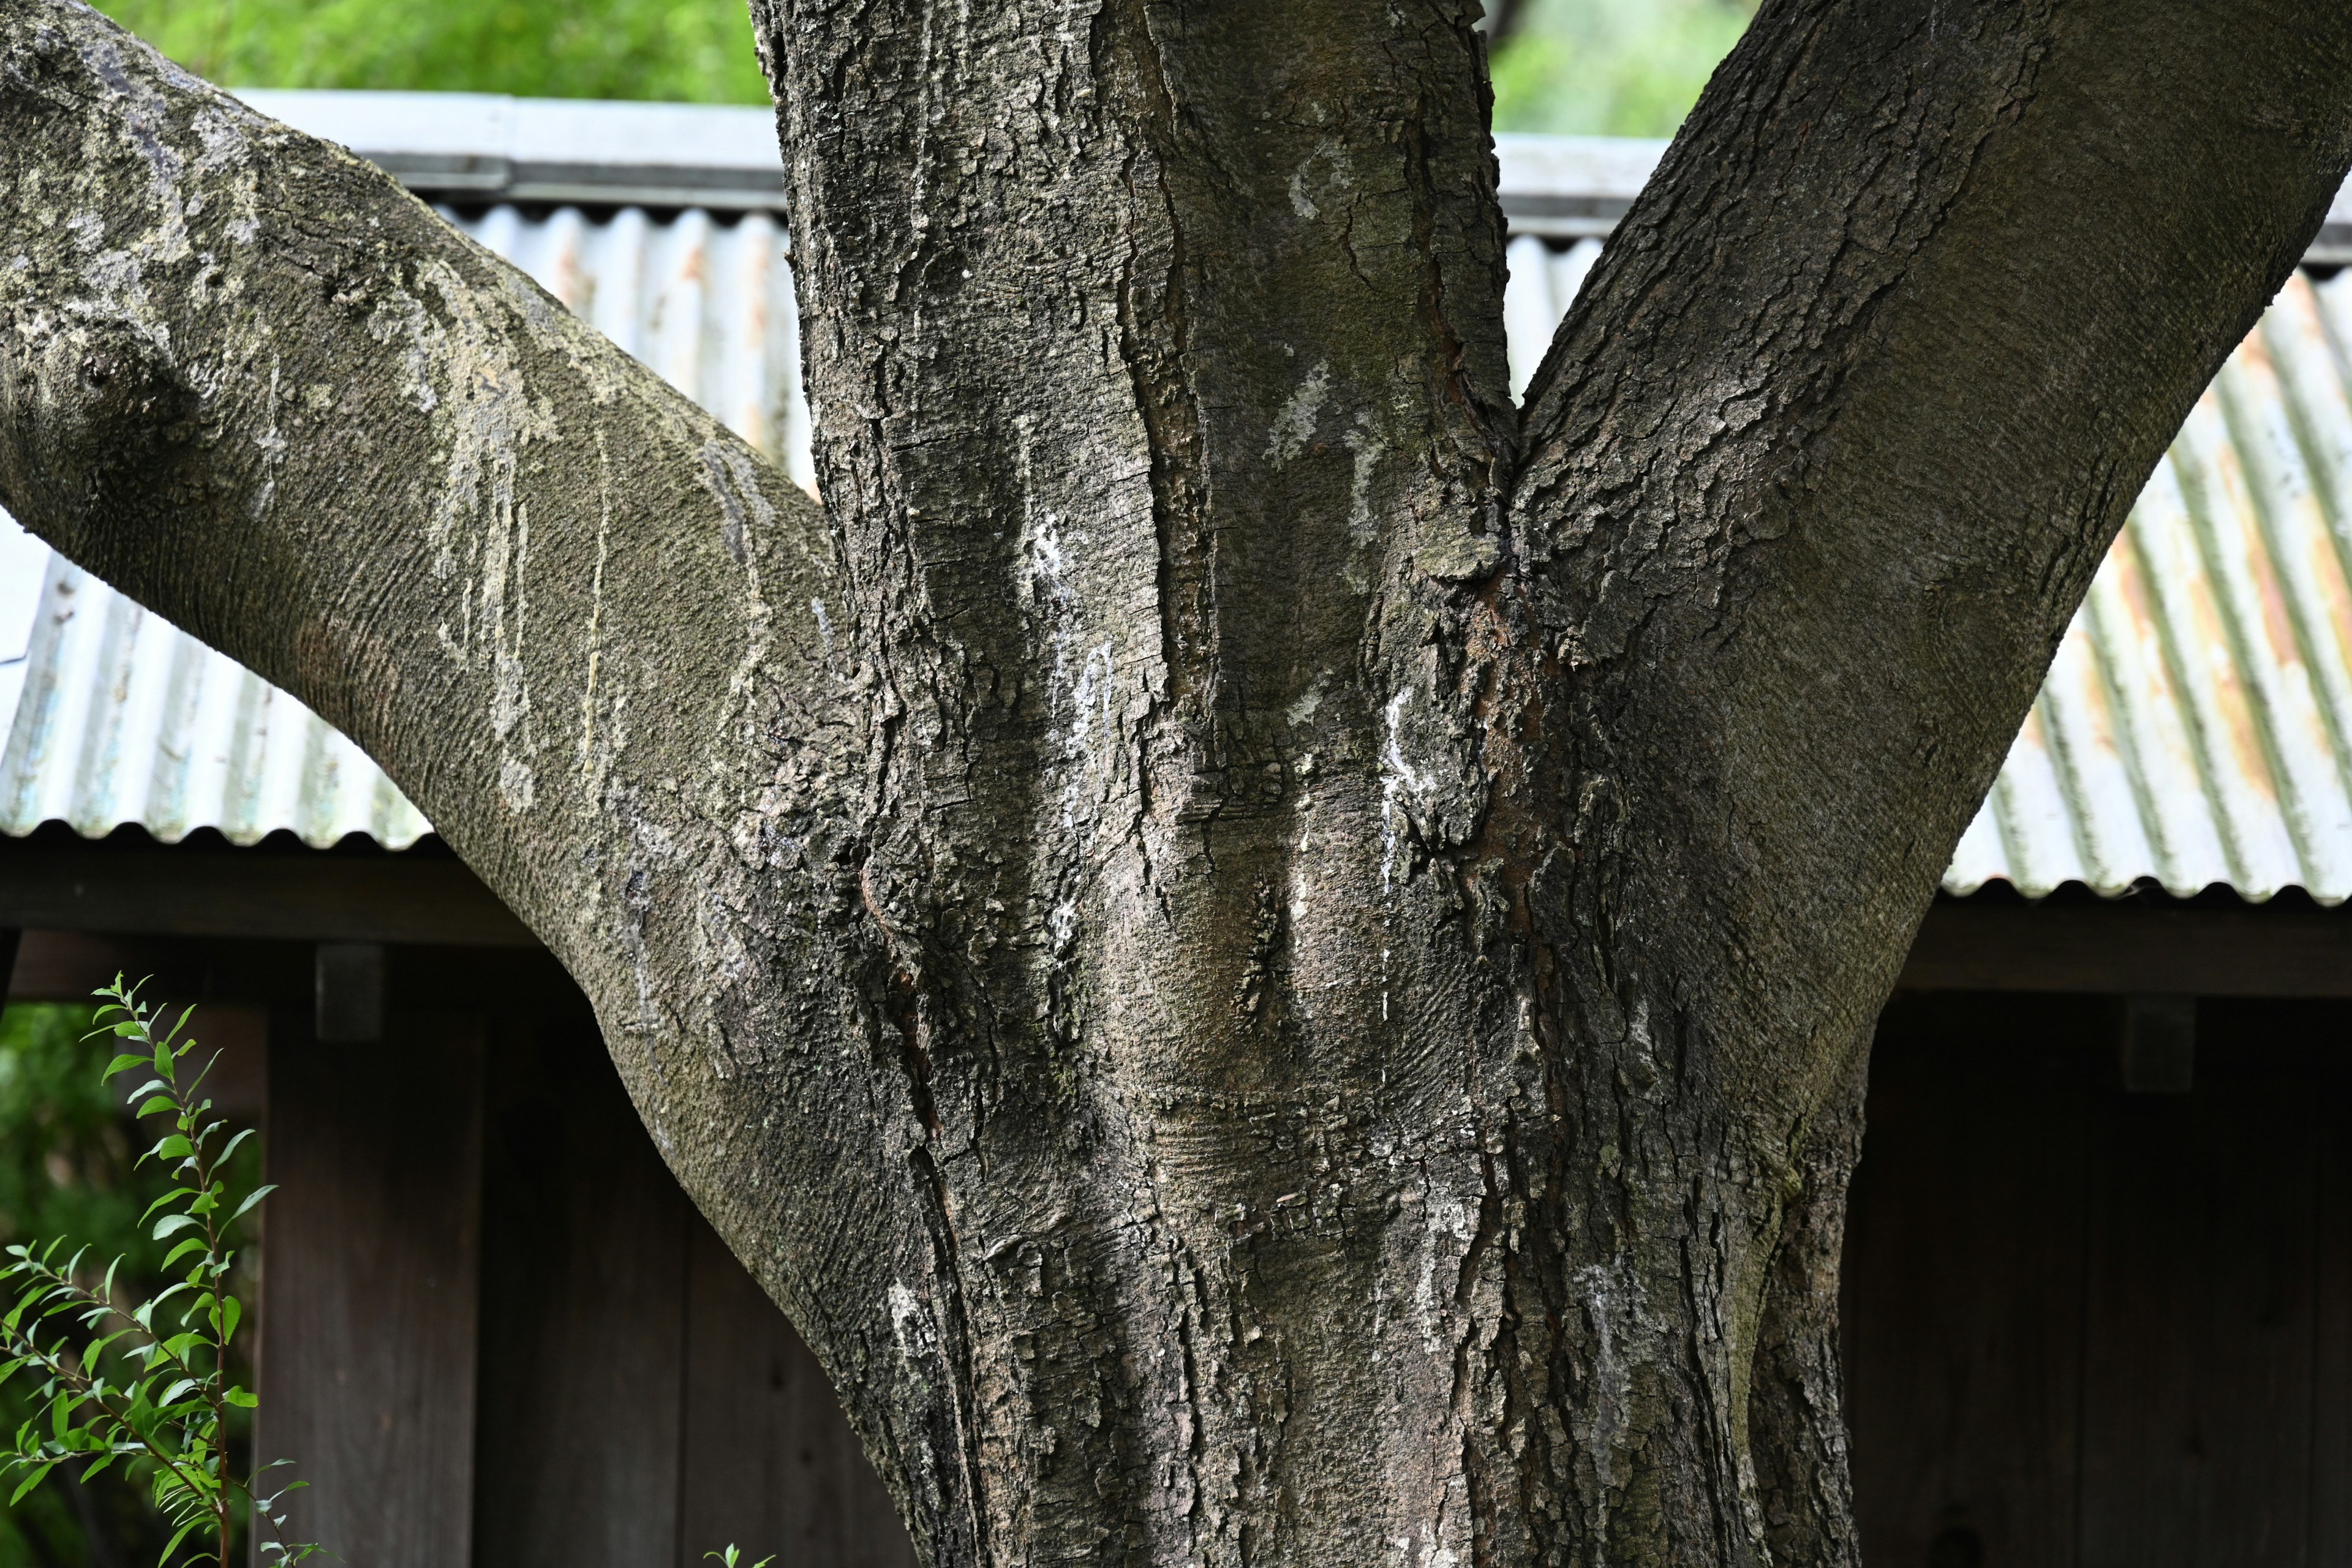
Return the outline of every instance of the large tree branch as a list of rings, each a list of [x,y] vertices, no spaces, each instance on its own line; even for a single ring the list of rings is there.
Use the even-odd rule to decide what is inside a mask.
[[[1672,1430],[1706,1411],[1727,1451],[1756,1454],[1750,1522],[1714,1549],[1825,1563],[1852,1560],[1836,1387],[1834,1268],[1868,1033],[1954,844],[1985,792],[2109,540],[2191,402],[2304,251],[2352,158],[2352,13],[2328,0],[2242,7],[2187,0],[1958,5],[1948,0],[1768,0],[1603,255],[1532,384],[1510,520],[1528,628],[1560,664],[1540,770],[1570,792],[1521,844],[1575,847],[1531,902],[1566,974],[1563,1033],[1582,1042],[1561,1078],[1584,1147],[1557,1156],[1585,1224],[1539,1297],[1574,1312],[1581,1279],[1614,1270],[1620,1303],[1686,1289],[1721,1339],[1648,1347]],[[1722,1502],[1669,1486],[1662,1503],[1684,1548],[1723,1519]],[[1672,1090],[1646,1087],[1661,1055],[1677,1066]],[[1591,1376],[1590,1352],[1569,1352],[1564,1379]]]
[[[73,559],[302,698],[377,758],[478,872],[542,935],[590,994],[655,1138],[707,1198],[713,1168],[736,1175],[765,1224],[779,1189],[803,1194],[787,1224],[885,1256],[908,1224],[897,1162],[876,1167],[900,1111],[874,1106],[865,1057],[819,1058],[829,1089],[762,1105],[740,1092],[744,1075],[781,1070],[769,1054],[833,1038],[864,1003],[840,978],[858,968],[856,877],[839,831],[860,788],[865,735],[854,617],[837,605],[835,549],[816,508],[754,450],[366,163],[269,121],[187,75],[73,0],[0,0],[0,503]],[[891,1337],[880,1289],[849,1297],[792,1297],[797,1317],[821,1347]],[[781,1290],[775,1255],[788,1241],[736,1213],[730,1230]],[[792,1123],[774,1164],[742,1152],[765,1117]],[[789,989],[755,994],[744,976],[792,972]]]
[[[778,712],[824,688],[824,643],[810,604],[834,568],[816,509],[753,450],[369,164],[267,119],[179,71],[87,7],[62,0],[9,0],[0,56],[0,164],[11,199],[0,224],[0,499],[28,526],[142,602],[300,695],[380,760],[467,857],[578,972],[609,964],[625,870],[580,857],[639,809],[671,830],[691,811],[631,805],[720,786],[731,804],[708,825],[722,842],[741,778],[770,767]]]
[[[1752,1023],[1759,1084],[1788,1070],[1784,1041],[1847,1035],[1874,1013],[1951,848],[1986,790],[2105,549],[2191,403],[2304,253],[2352,158],[2352,10],[2326,0],[2242,6],[2176,0],[2024,5],[1773,0],[1717,76],[1594,272],[1529,392],[1528,452],[1512,517],[1578,690],[1579,772],[1601,782],[1630,823],[1621,898],[1696,1008]],[[1810,983],[1790,1014],[1788,974]]]

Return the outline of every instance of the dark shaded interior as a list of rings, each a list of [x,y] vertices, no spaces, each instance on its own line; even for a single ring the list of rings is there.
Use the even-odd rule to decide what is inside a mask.
[[[2210,997],[2196,1001],[2194,1072],[2186,1092],[2130,1092],[2121,1064],[2126,1003],[2104,995],[1928,993],[1900,995],[1884,1016],[1874,1054],[1864,1155],[1853,1189],[1843,1287],[1850,1420],[1864,1556],[1874,1568],[2133,1568],[2346,1563],[2352,1552],[2352,1191],[2339,1129],[2352,1093],[2352,1005],[2342,1001]]]

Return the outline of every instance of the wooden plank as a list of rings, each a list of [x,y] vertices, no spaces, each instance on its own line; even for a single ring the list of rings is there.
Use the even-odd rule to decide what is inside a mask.
[[[582,1002],[568,1011],[501,1031],[491,1071],[491,1128],[487,1159],[479,1483],[475,1561],[511,1568],[641,1568],[673,1562],[677,1550],[687,1203],[635,1115]]]
[[[1883,1017],[1874,1056],[1864,1157],[1854,1183],[1843,1268],[1847,1405],[1864,1561],[1875,1564],[1990,1563],[2006,1568],[2056,1568],[2073,1562],[2084,1186],[2084,1130],[2095,1084],[2114,1070],[2112,1006],[2079,999],[1976,996],[1904,998]]]
[[[411,853],[367,855],[310,851],[215,850],[157,846],[55,845],[0,837],[0,926],[147,934],[537,947],[537,938],[458,860]]]
[[[870,1466],[814,1354],[699,1215],[691,1225],[688,1345],[681,1568],[694,1568],[703,1552],[736,1543],[749,1563],[773,1552],[777,1568],[917,1568],[914,1550],[882,1483]]]
[[[2199,1031],[2209,1039],[2193,1092],[2184,1096],[2112,1095],[2103,1101],[2095,1126],[2084,1403],[2082,1561],[2147,1568],[2267,1568],[2303,1563],[2308,1543],[2312,1442],[2315,1156],[2313,1089],[2330,1063],[2292,1006],[2204,1004]]]
[[[236,1126],[264,1126],[268,1095],[269,1013],[262,1007],[208,1003],[195,1005],[187,1018],[186,1032],[199,1046],[196,1059],[209,1065],[202,1093]],[[126,1106],[133,1103],[131,1094],[141,1080],[134,1073],[112,1080],[124,1094]],[[178,1016],[178,1000],[150,986],[143,994],[172,1006],[173,1018]]]
[[[393,1014],[383,1046],[363,1051],[320,1045],[311,1037],[307,1009],[280,1008],[270,1021],[267,1165],[280,1189],[265,1207],[257,1453],[296,1461],[292,1476],[310,1484],[290,1500],[293,1539],[320,1541],[352,1568],[446,1568],[471,1558],[481,1121],[482,1026],[461,1015]]]
[[[2088,907],[1939,902],[1929,910],[1898,983],[1902,989],[2188,994],[2191,995],[2352,998],[2352,911],[2274,908],[2143,910],[2127,905]]]

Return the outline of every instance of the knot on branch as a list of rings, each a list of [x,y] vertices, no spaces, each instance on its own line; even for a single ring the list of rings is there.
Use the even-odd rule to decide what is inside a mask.
[[[165,346],[131,322],[73,321],[35,310],[11,313],[0,360],[0,500],[25,518],[89,529],[135,528],[175,509],[204,505],[208,490],[202,395],[181,373]]]

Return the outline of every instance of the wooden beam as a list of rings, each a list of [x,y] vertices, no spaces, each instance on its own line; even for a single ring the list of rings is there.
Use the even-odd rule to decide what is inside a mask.
[[[158,846],[58,845],[0,837],[0,926],[138,934],[535,947],[538,940],[458,861],[442,858],[193,848]]]
[[[318,1542],[353,1568],[443,1568],[472,1561],[484,1030],[468,1015],[391,1014],[382,1046],[365,1050],[323,1045],[313,1038],[307,1009],[279,1008],[272,1019],[266,1163],[279,1190],[266,1205],[256,1454],[294,1462],[280,1477],[309,1483],[289,1499],[291,1540]]]
[[[2126,905],[2105,907],[1939,903],[1929,911],[1898,983],[1901,989],[2335,998],[2352,997],[2352,912],[2272,908],[2143,910]]]

